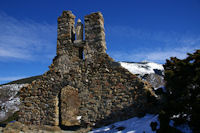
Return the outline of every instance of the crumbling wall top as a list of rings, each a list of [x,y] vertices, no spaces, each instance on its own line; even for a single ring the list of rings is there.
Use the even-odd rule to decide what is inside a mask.
[[[103,23],[104,21],[103,16],[101,12],[96,12],[92,13],[88,15],[85,16],[85,19],[92,19],[96,20],[100,19]]]
[[[85,18],[85,32],[86,50],[86,58],[93,59],[95,56],[96,58],[98,54],[106,53],[106,46],[105,37],[104,22],[103,15],[99,12],[95,12],[97,13],[93,13],[89,15],[86,15]]]
[[[61,17],[64,17],[75,18],[75,16],[71,11],[67,10],[68,11],[63,11]]]

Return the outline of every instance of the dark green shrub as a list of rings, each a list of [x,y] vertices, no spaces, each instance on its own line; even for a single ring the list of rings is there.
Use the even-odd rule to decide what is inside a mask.
[[[164,64],[165,71],[166,91],[165,95],[166,99],[167,99],[163,109],[163,113],[160,114],[160,121],[161,125],[165,122],[164,126],[160,126],[160,130],[164,129],[166,125],[166,122],[161,119],[166,119],[168,124],[170,119],[174,119],[175,123],[175,125],[182,124],[182,122],[184,122],[188,123],[193,130],[193,132],[197,132],[200,131],[200,125],[199,127],[200,119],[200,113],[199,115],[200,109],[200,50],[197,50],[196,52],[192,54],[188,54],[187,58],[182,60],[175,57],[171,57],[170,60],[167,60],[165,66]],[[174,116],[179,116],[175,118],[174,117]]]

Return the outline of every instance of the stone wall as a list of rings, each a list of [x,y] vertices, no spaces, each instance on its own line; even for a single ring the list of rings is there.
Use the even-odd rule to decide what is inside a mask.
[[[106,48],[104,28],[104,22],[102,14],[99,12],[85,16],[85,40],[77,41],[75,39],[75,28],[74,23],[75,16],[69,11],[64,11],[58,19],[57,55],[54,59],[52,64],[49,68],[49,71],[44,74],[41,78],[33,82],[27,87],[21,88],[20,95],[22,103],[20,110],[20,116],[19,121],[26,124],[65,126],[73,126],[77,125],[84,126],[98,126],[126,119],[137,115],[141,115],[147,112],[151,113],[154,112],[153,103],[154,95],[151,90],[151,86],[137,77],[121,66],[106,54]],[[83,53],[85,58],[81,58]]]

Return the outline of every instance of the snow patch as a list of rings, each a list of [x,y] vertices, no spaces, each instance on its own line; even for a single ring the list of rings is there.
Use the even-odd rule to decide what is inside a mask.
[[[183,125],[176,126],[176,130],[177,129],[183,133],[192,133],[192,131],[188,125],[186,124],[181,124]]]
[[[157,127],[158,130],[160,128],[160,124],[158,119],[158,115],[148,114],[144,115],[146,116],[140,118],[136,117],[134,117],[130,119],[123,121],[117,122],[104,127],[98,128],[100,129],[95,129],[88,133],[145,133],[156,133],[156,131],[152,131],[151,126],[150,128],[150,123],[153,122],[157,122],[158,126]],[[184,124],[182,125],[174,127],[184,133],[192,133],[192,131],[188,125],[186,124]],[[170,121],[170,126],[173,126],[174,121]]]
[[[156,133],[152,131],[150,125],[151,122],[157,122],[159,124],[158,117],[158,115],[154,115],[148,114],[141,118],[135,117],[134,117],[130,119],[123,121],[117,122],[113,124],[97,129],[94,130],[88,133],[144,133],[142,132],[151,133]],[[121,127],[123,130],[120,131],[119,128]],[[158,126],[157,128],[159,128],[159,125]]]
[[[77,116],[77,119],[80,123],[81,121],[82,116]]]
[[[82,117],[83,116],[77,116],[77,120],[80,120]]]
[[[174,127],[183,133],[192,133],[192,131],[188,125],[189,124],[184,124],[176,126],[174,126],[174,122],[172,119],[169,124],[171,127]],[[175,116],[178,117],[179,117],[179,115]]]

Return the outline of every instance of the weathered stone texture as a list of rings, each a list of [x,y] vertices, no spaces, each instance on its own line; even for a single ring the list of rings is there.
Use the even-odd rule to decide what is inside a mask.
[[[61,89],[61,94],[60,98],[61,106],[60,105],[61,109],[61,124],[65,126],[69,126],[80,125],[80,123],[78,119],[77,118],[77,117],[79,113],[80,101],[78,95],[78,89],[74,88],[70,86],[67,86]]]
[[[88,59],[92,60],[94,58],[98,56],[98,54],[105,53],[106,53],[105,33],[104,30],[104,20],[102,14],[100,12],[96,12],[98,13],[95,13],[85,16],[85,35],[86,47],[84,55],[85,53],[85,58]]]
[[[151,86],[147,83],[141,80],[122,67],[110,57],[106,53],[106,49],[104,27],[104,22],[102,14],[99,12],[85,16],[85,41],[74,43],[73,37],[74,35],[74,15],[69,11],[64,11],[62,15],[58,19],[58,34],[57,55],[54,59],[49,71],[44,74],[39,80],[35,81],[30,85],[21,89],[20,94],[22,103],[20,113],[20,121],[27,124],[50,125],[63,125],[67,126],[82,125],[97,126],[125,119],[148,112],[150,113],[154,111],[152,107],[152,99],[155,97],[151,90]],[[81,116],[81,120],[76,119]],[[83,53],[85,58],[82,57]]]

